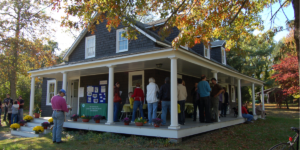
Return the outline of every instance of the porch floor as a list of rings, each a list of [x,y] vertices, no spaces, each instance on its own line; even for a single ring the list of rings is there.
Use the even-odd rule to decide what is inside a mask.
[[[218,129],[223,128],[234,125],[243,123],[246,120],[243,118],[236,118],[231,114],[224,117],[220,118],[221,122],[207,123],[194,122],[192,118],[186,118],[186,123],[177,130],[171,129],[167,129],[170,124],[169,119],[166,126],[161,126],[157,128],[151,125],[146,124],[143,126],[137,126],[134,124],[124,125],[124,122],[116,122],[112,125],[106,125],[106,120],[103,120],[99,123],[95,123],[93,119],[88,122],[83,122],[79,118],[77,122],[71,121],[73,120],[68,120],[64,123],[63,127],[67,128],[87,130],[95,131],[108,132],[126,134],[157,137],[170,138],[180,138],[185,137]]]

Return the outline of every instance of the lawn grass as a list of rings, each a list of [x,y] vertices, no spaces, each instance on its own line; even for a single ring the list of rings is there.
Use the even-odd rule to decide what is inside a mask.
[[[134,149],[177,149],[188,150],[192,149],[199,150],[197,149],[211,150],[216,149],[221,150],[234,149],[232,150],[241,149],[256,149],[260,150],[267,149],[278,143],[287,142],[289,136],[293,136],[294,132],[290,130],[290,126],[299,127],[299,111],[287,111],[284,109],[279,109],[266,104],[266,108],[268,116],[266,120],[259,119],[252,124],[241,124],[213,131],[184,138],[182,143],[176,144],[169,144],[168,139],[160,138],[155,138],[139,136],[96,132],[82,131],[71,131],[71,130],[63,132],[63,140],[68,142],[61,144],[52,144],[51,133],[41,138],[23,138],[9,139],[0,141],[0,149],[10,150],[17,149],[23,149],[68,150],[72,150],[117,149],[131,150]]]

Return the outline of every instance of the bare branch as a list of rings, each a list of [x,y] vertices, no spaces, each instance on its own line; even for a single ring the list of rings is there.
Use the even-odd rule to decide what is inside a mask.
[[[233,19],[229,22],[229,26],[232,24],[240,12],[241,10],[244,6],[248,0],[245,0],[242,4],[242,5],[238,11],[235,15]]]
[[[282,7],[281,8],[281,9],[287,20],[289,23],[289,20]],[[280,6],[281,4],[281,0],[279,0]]]
[[[165,26],[169,20],[173,17],[173,15],[177,13],[178,11],[182,6],[185,2],[187,0],[185,0],[176,8],[177,9],[173,11],[171,15],[165,22],[163,26]]]
[[[273,14],[270,20],[271,20],[275,17],[273,16],[277,16],[276,15],[279,11],[288,1],[289,0],[287,0],[281,5],[280,6],[277,11]],[[280,1],[279,0],[279,2],[280,2]],[[271,6],[271,8],[272,8],[272,7]]]

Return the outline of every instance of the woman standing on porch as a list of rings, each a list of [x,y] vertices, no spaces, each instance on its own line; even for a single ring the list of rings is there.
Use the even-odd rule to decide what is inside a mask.
[[[147,95],[146,99],[148,104],[148,116],[149,122],[148,122],[151,126],[152,122],[152,119],[155,119],[156,118],[158,102],[157,93],[159,90],[158,86],[155,82],[155,79],[151,77],[150,79],[149,77],[149,84],[147,86]]]
[[[139,108],[139,112],[140,112],[142,118],[144,118],[143,111],[143,107],[144,95],[143,91],[140,87],[140,84],[138,83],[137,82],[136,87],[132,96],[130,97],[134,98],[133,114],[132,117],[132,123],[134,123],[136,115],[137,108]]]
[[[114,88],[114,119],[113,117],[114,122],[119,122],[118,118],[119,110],[120,106],[122,102],[122,100],[120,96],[120,92],[119,89],[120,85],[119,82],[116,82]]]

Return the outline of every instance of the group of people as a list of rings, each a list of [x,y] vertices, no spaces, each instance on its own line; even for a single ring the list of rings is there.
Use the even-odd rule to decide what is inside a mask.
[[[196,116],[197,106],[199,110],[200,122],[205,122],[210,123],[213,121],[218,121],[220,117],[226,117],[226,114],[228,102],[228,92],[227,94],[226,89],[217,84],[216,79],[212,78],[211,80],[214,85],[215,86],[211,89],[208,82],[206,81],[206,77],[202,75],[200,83],[195,83],[195,86],[192,90],[191,95],[193,96],[194,110],[193,117],[194,115],[194,121],[196,121]],[[165,78],[165,83],[159,88],[157,84],[155,83],[155,79],[151,77],[147,86],[147,91],[146,96],[140,86],[140,83],[136,84],[136,87],[133,92],[129,92],[127,97],[126,103],[131,104],[131,108],[133,109],[132,122],[133,123],[136,117],[137,108],[138,110],[139,108],[140,116],[144,118],[144,114],[143,110],[144,98],[147,102],[148,112],[148,123],[152,125],[152,119],[156,118],[158,106],[158,102],[161,101],[161,106],[162,112],[161,117],[162,121],[162,125],[166,125],[167,112],[170,111],[171,89],[170,81],[169,77]],[[178,115],[178,122],[181,126],[185,124],[185,104],[188,95],[185,83],[182,79],[178,79],[177,86],[177,96],[180,112]],[[114,86],[114,122],[119,122],[118,116],[122,102],[119,89],[120,85],[117,81]],[[212,113],[212,108],[213,110],[214,113]]]
[[[4,116],[3,121],[9,120],[9,124],[16,123],[21,120],[22,120],[23,116],[24,100],[23,101],[22,96],[18,96],[20,97],[14,101],[10,98],[10,94],[7,94],[5,99],[4,99],[2,104],[1,99],[0,100],[0,127],[1,125],[1,118],[2,108],[4,108]]]
[[[199,114],[199,121],[202,123],[210,123],[214,121],[216,122],[220,121],[219,117],[226,117],[227,108],[228,104],[228,94],[225,87],[221,87],[217,82],[215,78],[212,78],[211,81],[213,85],[212,89],[207,81],[206,77],[207,76],[203,75],[201,76],[201,80],[199,83],[195,83],[195,87],[193,88],[191,93],[193,97],[194,105],[194,121],[196,121],[196,114],[197,108],[198,106]]]

